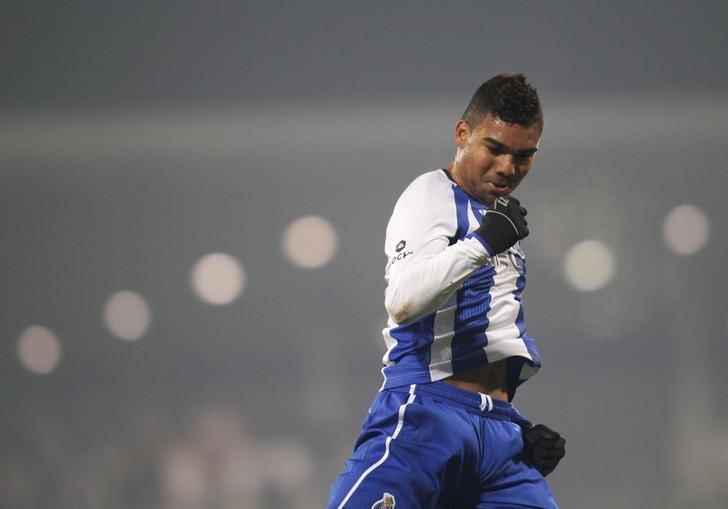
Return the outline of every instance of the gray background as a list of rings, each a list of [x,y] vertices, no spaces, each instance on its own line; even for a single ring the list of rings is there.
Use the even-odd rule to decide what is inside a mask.
[[[517,194],[529,209],[527,322],[541,349],[545,368],[519,392],[516,404],[525,415],[554,426],[568,438],[568,456],[549,481],[563,507],[725,507],[728,472],[727,336],[725,166],[728,65],[726,61],[728,5],[724,2],[257,2],[72,2],[14,2],[4,7],[0,25],[0,303],[0,402],[0,506],[11,508],[186,508],[263,509],[323,507],[328,486],[342,466],[380,381],[384,230],[395,199],[410,180],[426,170],[447,165],[453,155],[452,128],[478,83],[499,72],[524,72],[538,88],[546,113],[546,128],[534,167]],[[337,231],[339,249],[330,264],[312,271],[292,266],[281,252],[281,234],[292,220],[311,213],[327,218]],[[190,290],[189,271],[197,259],[214,250],[232,254],[244,264],[248,282],[241,297],[227,306],[204,305]],[[586,293],[574,291],[561,274],[567,249],[585,239],[598,239],[615,251],[616,275],[604,289]],[[101,309],[109,295],[125,288],[142,294],[152,310],[151,328],[139,342],[119,342],[104,326]],[[709,219],[712,233],[704,250],[681,258],[667,248],[660,231],[667,212],[684,202],[699,206]],[[24,370],[16,353],[19,334],[33,323],[57,333],[64,351],[57,369],[44,377]]]

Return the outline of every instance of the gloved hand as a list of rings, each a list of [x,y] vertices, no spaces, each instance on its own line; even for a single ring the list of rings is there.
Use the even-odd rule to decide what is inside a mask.
[[[487,244],[486,248],[491,256],[505,251],[518,241],[526,237],[529,233],[525,217],[527,212],[516,198],[509,196],[497,198],[492,206],[486,211],[481,224],[474,232]]]
[[[522,453],[526,461],[534,465],[539,472],[545,477],[553,471],[565,454],[565,439],[557,432],[542,424],[528,427],[522,427],[522,433],[524,445]]]

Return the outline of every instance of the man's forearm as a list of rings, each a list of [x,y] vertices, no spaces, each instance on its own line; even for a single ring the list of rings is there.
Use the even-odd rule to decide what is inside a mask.
[[[434,311],[448,299],[473,272],[489,261],[490,257],[480,241],[474,238],[468,238],[447,247],[437,254],[421,260],[414,260],[406,266],[402,267],[391,276],[385,297],[385,305],[390,317],[398,324],[408,323]]]

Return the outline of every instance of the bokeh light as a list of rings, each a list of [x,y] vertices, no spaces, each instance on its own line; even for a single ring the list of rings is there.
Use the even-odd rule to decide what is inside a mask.
[[[239,297],[245,288],[247,278],[243,265],[233,256],[223,253],[211,253],[204,256],[197,261],[192,270],[190,280],[193,291],[204,302],[215,305],[223,305],[231,303]]]
[[[286,229],[283,235],[282,247],[285,255],[292,264],[303,268],[312,269],[321,267],[329,262],[336,253],[338,241],[335,229],[330,222],[320,216],[304,216],[292,222]]]
[[[145,335],[149,327],[151,319],[151,313],[148,305],[144,298],[139,294],[132,291],[125,290],[114,293],[110,296],[105,305],[103,311],[103,317],[105,325],[112,334],[118,338],[124,340],[136,340]]]
[[[570,248],[564,259],[563,267],[564,275],[569,284],[580,291],[592,291],[600,289],[607,285],[614,276],[616,266],[613,251],[601,241],[595,240],[586,240],[576,244]]]
[[[61,344],[57,336],[48,328],[38,325],[33,325],[26,328],[19,336],[17,346],[17,354],[22,366],[29,371],[35,374],[42,375],[47,375],[54,371],[60,362],[61,354]]]
[[[674,252],[680,255],[685,256],[694,254],[701,250],[706,244],[710,235],[710,225],[707,217],[701,209],[693,205],[685,204],[676,207],[669,211],[665,218],[662,231],[664,239],[668,247]]]

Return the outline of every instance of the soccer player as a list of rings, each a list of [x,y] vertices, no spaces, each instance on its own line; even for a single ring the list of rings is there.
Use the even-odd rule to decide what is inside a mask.
[[[369,411],[353,453],[331,489],[328,509],[503,508],[558,508],[545,479],[565,454],[564,439],[556,432],[541,424],[534,426],[511,405],[518,386],[537,372],[541,364],[534,340],[526,334],[522,301],[527,264],[519,241],[528,235],[525,209],[512,194],[530,169],[543,128],[543,114],[536,91],[521,74],[495,76],[479,86],[453,132],[457,150],[451,166],[422,174],[405,189],[396,204],[387,228],[385,247],[387,256],[385,305],[390,319],[383,333],[387,348],[383,361],[384,382]]]

